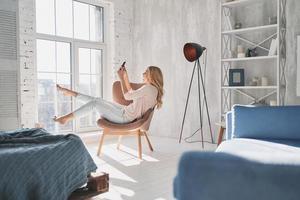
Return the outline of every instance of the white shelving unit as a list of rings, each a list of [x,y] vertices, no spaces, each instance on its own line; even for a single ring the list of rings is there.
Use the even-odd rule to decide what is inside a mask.
[[[273,24],[271,25],[258,26],[254,27],[246,28],[231,30],[227,31],[223,31],[222,34],[227,34],[227,35],[231,34],[235,34],[248,33],[267,30],[272,30],[276,31],[278,25],[277,24]]]
[[[239,89],[277,89],[277,86],[223,86],[222,89],[230,89],[234,90]]]
[[[269,60],[276,59],[279,57],[276,55],[274,56],[259,56],[253,57],[237,58],[230,58],[222,59],[222,62],[236,62],[247,61],[262,60]]]
[[[238,0],[230,2],[222,3],[222,7],[232,8],[237,7],[243,6],[250,5],[257,2],[262,1],[260,0]]]
[[[285,40],[286,30],[286,19],[285,14],[286,0],[236,0],[228,2],[221,0],[221,65],[222,69],[221,78],[221,120],[223,121],[226,112],[230,110],[233,104],[242,102],[234,102],[233,94],[240,95],[249,99],[251,103],[256,103],[271,97],[276,100],[278,105],[284,105],[286,82],[285,76],[286,56]],[[266,66],[269,67],[273,67],[275,72],[274,84],[266,86],[240,86],[229,86],[229,69],[235,69],[237,64],[242,64],[251,62],[251,66],[249,70],[255,70],[260,67],[264,67],[263,64],[264,61],[269,61],[272,66]],[[254,25],[239,29],[233,29],[234,25],[231,18],[233,12],[237,12],[240,9],[257,4],[263,4],[268,5],[268,3],[274,4],[276,3],[277,12],[273,14],[277,16],[277,24],[268,24]],[[246,44],[250,48],[257,48],[265,53],[254,57],[248,57],[242,58],[230,57],[233,53],[229,53],[232,49],[233,42]],[[269,41],[274,38],[278,38],[277,43],[277,55],[268,56],[269,47],[263,44],[270,42]],[[259,37],[266,36],[261,42],[251,41],[250,36],[255,38],[255,34],[259,34]],[[258,6],[262,8],[261,12],[264,12],[262,6]],[[257,95],[253,95],[253,91],[257,93]],[[248,13],[250,17],[252,15]]]

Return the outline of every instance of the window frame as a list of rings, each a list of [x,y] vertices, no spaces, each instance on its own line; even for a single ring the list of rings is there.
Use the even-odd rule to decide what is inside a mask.
[[[75,90],[78,91],[79,87],[79,78],[80,74],[79,72],[79,68],[78,57],[79,59],[78,52],[79,48],[97,49],[102,50],[102,59],[103,57],[102,64],[102,68],[98,78],[100,78],[101,82],[102,82],[102,86],[100,89],[99,94],[100,94],[102,98],[104,94],[103,92],[104,82],[103,76],[104,72],[105,54],[105,50],[103,49],[103,45],[86,43],[77,42],[73,47],[74,55],[74,75],[72,81]],[[79,119],[75,119],[74,121],[74,125],[76,126],[75,130],[78,132],[83,132],[96,131],[99,129],[97,128],[80,128],[79,123]],[[75,98],[72,98],[73,107],[73,111],[75,109],[76,105]]]
[[[48,34],[35,32],[35,41],[40,40],[47,40],[57,42],[63,42],[70,43],[71,67],[70,71],[71,81],[71,89],[76,90],[78,89],[78,75],[79,77],[78,70],[78,65],[76,60],[78,59],[77,55],[76,48],[83,47],[101,49],[103,53],[102,58],[102,73],[100,78],[102,82],[102,86],[99,92],[103,98],[106,98],[106,94],[105,90],[106,84],[110,81],[105,78],[104,74],[110,73],[110,71],[106,66],[110,66],[108,61],[110,56],[110,47],[108,44],[111,38],[108,37],[110,34],[109,18],[110,14],[110,3],[106,3],[99,0],[72,0],[72,20],[73,34],[73,38],[70,38],[56,35],[56,0],[54,0],[54,9],[55,15],[54,13],[55,27],[55,35]],[[103,8],[103,41],[94,41],[78,39],[74,38],[74,8],[73,3],[74,1],[91,5],[101,7]],[[79,129],[75,119],[72,127],[73,131],[77,133],[95,131],[99,130],[99,127],[85,128]],[[36,75],[36,95],[35,93],[37,103],[36,108],[38,114],[38,80]],[[75,98],[72,98],[72,110],[74,110],[76,105],[75,102]],[[37,61],[37,57],[35,53],[35,62]],[[37,66],[36,67],[36,74],[38,73]],[[54,101],[55,105],[58,103]]]

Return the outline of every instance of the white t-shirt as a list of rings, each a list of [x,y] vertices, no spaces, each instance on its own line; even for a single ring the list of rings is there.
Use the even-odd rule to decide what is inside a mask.
[[[134,102],[129,105],[124,107],[125,112],[124,114],[127,119],[133,120],[142,117],[143,114],[148,110],[156,105],[157,101],[156,98],[157,100],[158,91],[156,87],[150,84],[146,84],[140,88],[136,90],[131,90],[127,92],[123,95],[126,100],[134,100],[132,101]]]

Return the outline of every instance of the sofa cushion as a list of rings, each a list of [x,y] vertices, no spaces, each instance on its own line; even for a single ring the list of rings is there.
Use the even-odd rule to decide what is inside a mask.
[[[282,139],[291,140],[295,139],[300,140],[300,106],[276,106],[272,107],[268,106],[262,107],[253,107],[241,106],[237,105],[233,107],[232,124],[233,138],[245,138],[268,139]]]
[[[279,164],[296,165],[300,165],[300,141],[292,140],[260,140],[244,138],[236,138],[231,140],[225,141],[220,144],[216,151],[217,152],[225,153],[241,157],[251,161],[268,164]]]

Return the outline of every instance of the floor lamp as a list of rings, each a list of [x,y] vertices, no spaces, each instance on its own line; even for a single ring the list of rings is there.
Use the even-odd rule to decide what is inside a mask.
[[[201,95],[201,91],[202,89],[203,96],[204,106],[206,110],[206,114],[207,116],[210,133],[211,138],[211,142],[214,143],[213,140],[211,124],[210,116],[207,101],[206,91],[205,90],[204,79],[199,59],[203,53],[206,49],[206,48],[199,45],[200,44],[192,43],[186,43],[184,46],[183,50],[185,58],[190,62],[194,62],[194,66],[189,86],[188,92],[183,119],[182,122],[180,135],[179,142],[180,143],[182,139],[184,125],[188,104],[193,80],[196,69],[197,69],[197,73],[198,95],[199,106],[200,120],[200,127],[196,132],[200,129],[201,135],[202,146],[204,149],[203,128],[203,122],[202,109],[204,109],[202,105]]]

